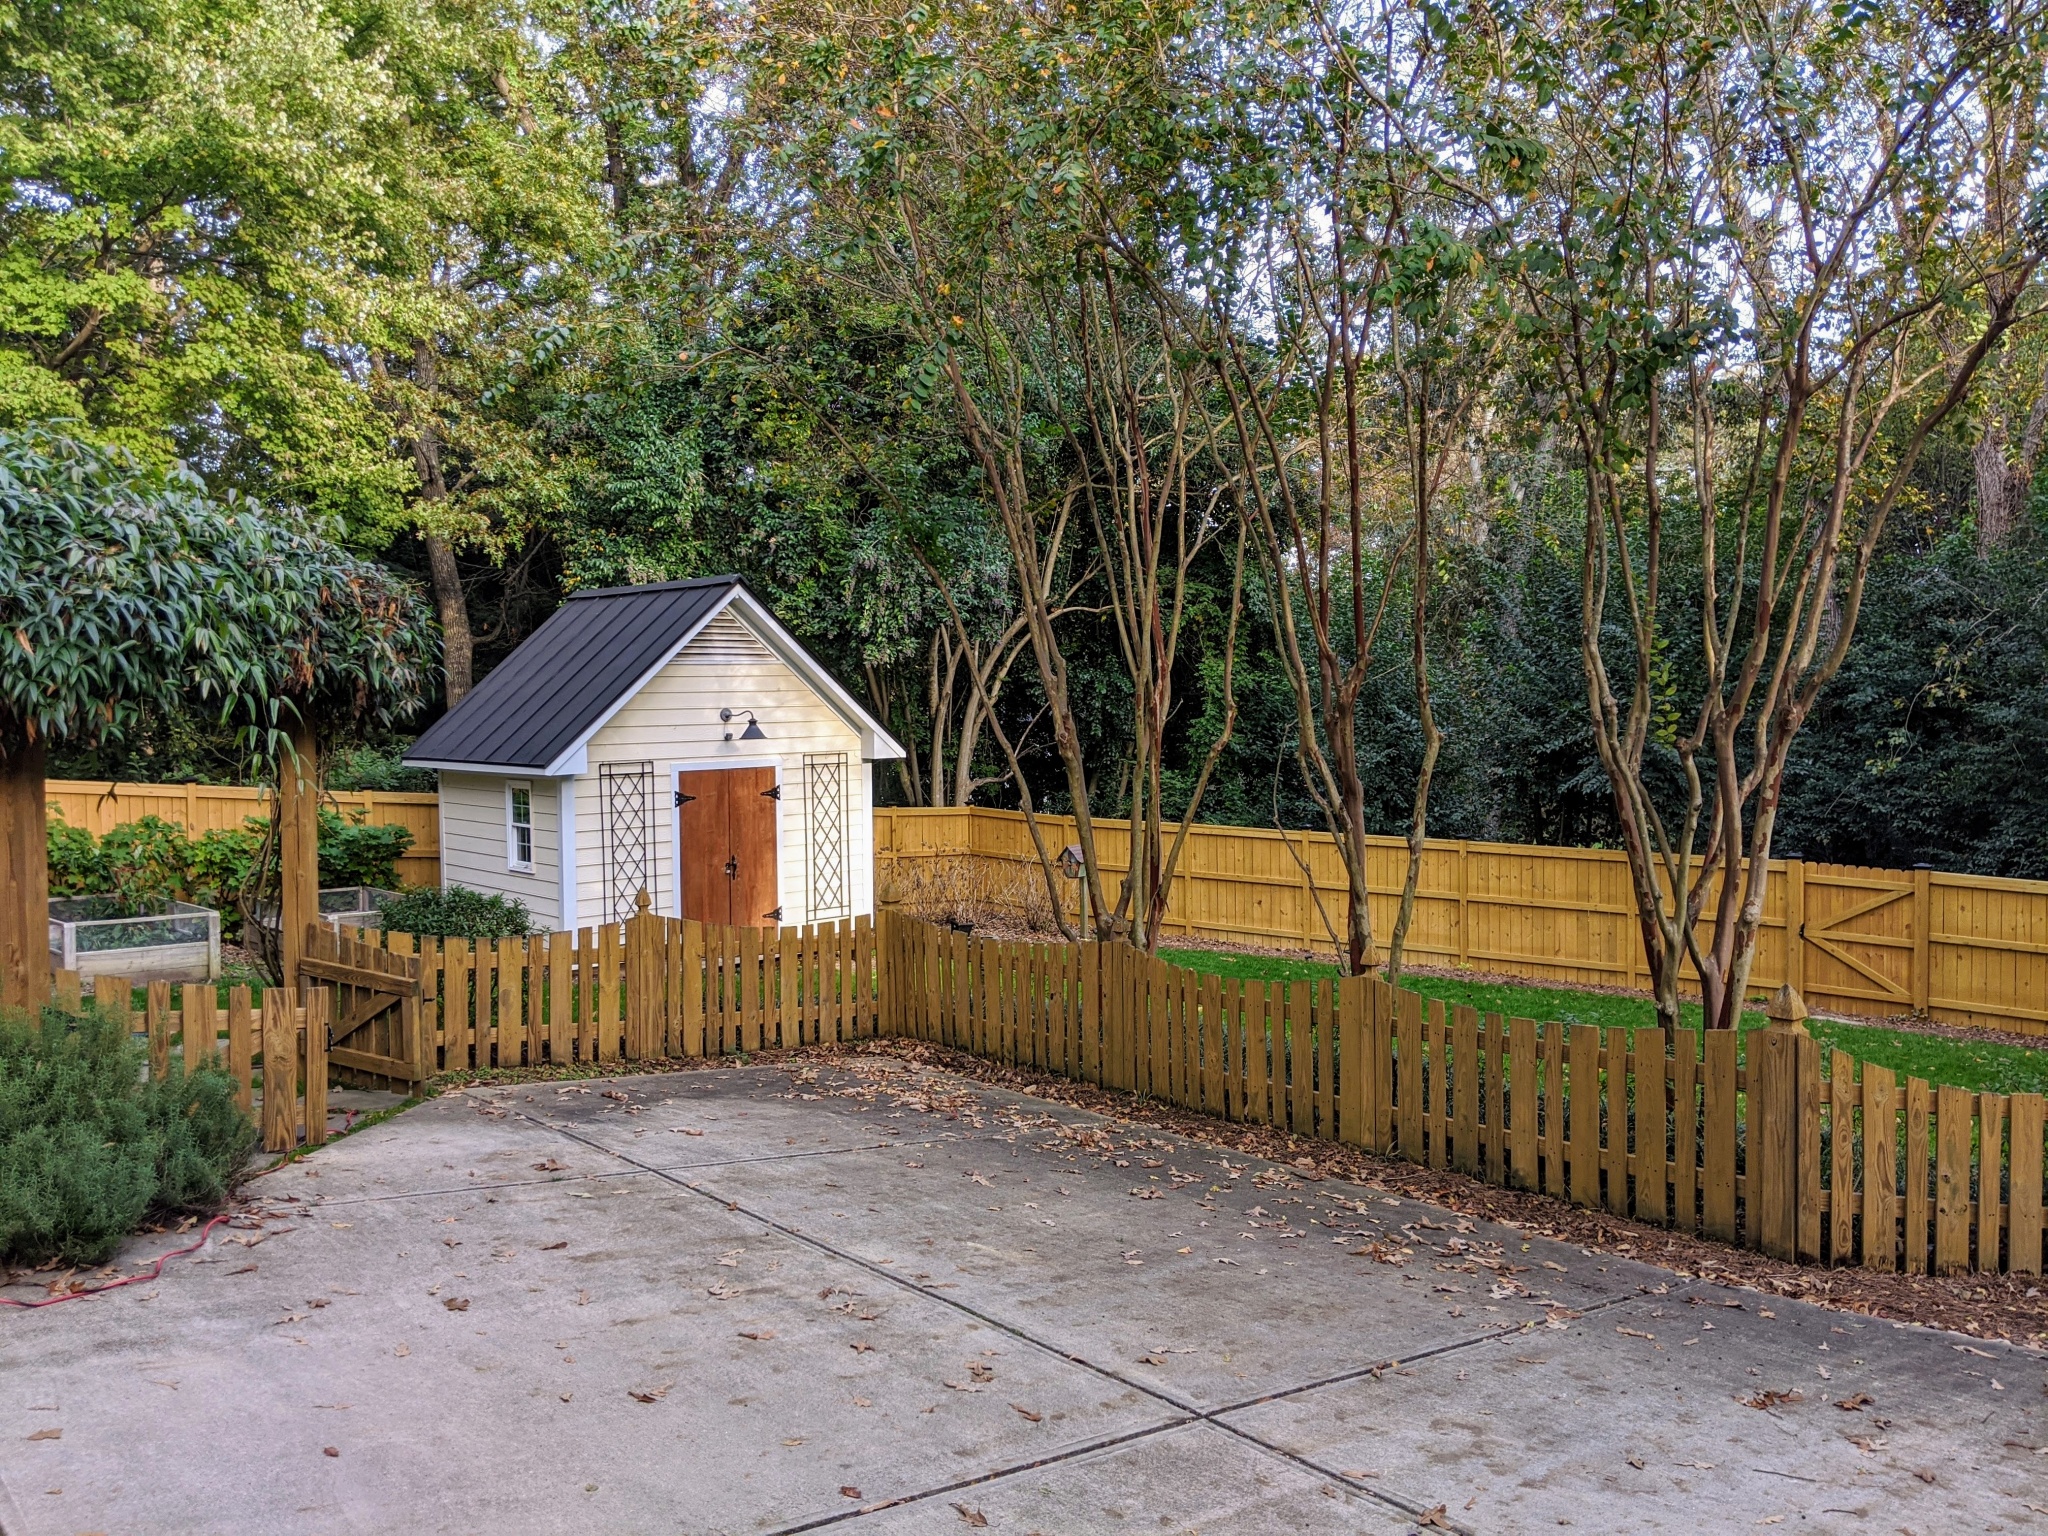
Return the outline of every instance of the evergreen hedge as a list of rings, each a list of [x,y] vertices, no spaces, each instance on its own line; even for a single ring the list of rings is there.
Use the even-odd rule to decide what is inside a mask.
[[[233,1080],[216,1069],[146,1081],[142,1048],[120,1025],[89,1007],[75,1015],[50,1006],[36,1019],[0,1014],[0,1261],[29,1264],[52,1258],[79,1265],[103,1262],[122,1238],[153,1219],[217,1208],[240,1178],[257,1141],[256,1129],[235,1103]]]

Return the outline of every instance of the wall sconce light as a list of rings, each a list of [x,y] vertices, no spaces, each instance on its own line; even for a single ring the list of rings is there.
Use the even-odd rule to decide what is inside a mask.
[[[760,727],[753,711],[722,708],[720,712],[720,719],[729,726],[736,716],[745,715],[747,723],[744,730],[739,733],[738,739],[745,741],[765,739],[765,734]],[[730,729],[726,730],[723,740],[730,741],[735,740],[735,733]]]

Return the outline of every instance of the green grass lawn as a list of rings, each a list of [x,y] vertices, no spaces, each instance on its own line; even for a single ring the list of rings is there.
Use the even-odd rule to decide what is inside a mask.
[[[1973,1041],[1815,1019],[1808,1030],[1822,1045],[1930,1082],[1999,1093],[2048,1092],[2048,1049]],[[1630,1030],[1655,1027],[1654,1004],[1646,997],[1590,993],[1567,988],[1411,975],[1401,985],[1450,1006],[1469,1005],[1480,1012]],[[1335,977],[1339,968],[1329,962],[1202,950],[1161,948],[1161,958],[1206,974],[1269,981]],[[1741,1025],[1745,1033],[1766,1023],[1762,1011],[1747,1011]],[[1690,1028],[1700,1028],[1700,1007],[1686,1004],[1683,1022]]]

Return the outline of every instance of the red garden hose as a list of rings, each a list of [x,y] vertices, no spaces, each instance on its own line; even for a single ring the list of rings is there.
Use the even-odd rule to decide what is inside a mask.
[[[198,1239],[191,1245],[159,1256],[147,1272],[33,1301],[24,1301],[0,1296],[0,1305],[22,1309],[41,1308],[80,1297],[94,1295],[129,1285],[159,1278],[164,1264],[170,1259],[191,1254],[204,1247],[213,1229],[230,1218],[224,1214],[211,1218],[202,1229]]]

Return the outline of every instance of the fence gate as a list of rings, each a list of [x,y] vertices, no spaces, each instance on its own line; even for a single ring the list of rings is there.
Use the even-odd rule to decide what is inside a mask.
[[[406,1091],[430,1074],[421,1050],[421,960],[340,935],[318,921],[311,923],[301,975],[334,988],[329,1063],[349,1085]]]

